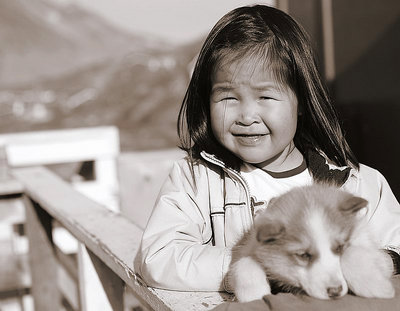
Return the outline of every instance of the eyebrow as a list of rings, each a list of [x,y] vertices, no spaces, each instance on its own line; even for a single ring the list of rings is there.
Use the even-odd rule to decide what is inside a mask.
[[[263,83],[256,85],[251,85],[251,88],[255,90],[260,91],[271,90],[278,91],[281,89],[274,83],[269,82],[267,83]],[[220,83],[222,84],[217,84],[212,88],[211,93],[222,92],[228,92],[235,89],[237,87],[233,84],[225,83]]]
[[[217,85],[212,88],[211,93],[222,92],[228,92],[234,89],[235,89],[235,87],[231,85]]]

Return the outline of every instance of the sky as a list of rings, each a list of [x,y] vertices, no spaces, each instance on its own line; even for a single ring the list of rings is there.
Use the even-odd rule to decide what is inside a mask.
[[[173,43],[181,44],[207,34],[214,24],[226,13],[233,8],[248,4],[261,3],[274,5],[275,0],[170,0],[52,0],[61,3],[75,3],[100,15],[107,18],[108,21],[124,29],[134,32],[154,34],[169,40]]]

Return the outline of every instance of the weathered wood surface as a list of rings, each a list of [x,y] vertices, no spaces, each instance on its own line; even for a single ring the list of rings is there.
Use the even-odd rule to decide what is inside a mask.
[[[83,128],[60,130],[54,130],[0,134],[0,139],[5,142],[8,162],[11,167],[16,167],[59,163],[76,162],[101,159],[107,157],[115,158],[119,153],[119,135],[117,127],[107,126],[102,127]]]
[[[53,250],[53,245],[51,236],[52,226],[51,218],[49,214],[35,203],[26,198],[26,212],[27,216],[26,229],[30,245],[35,245],[30,248],[29,257],[32,282],[32,294],[34,298],[34,302],[35,310],[47,311],[60,310],[60,293],[57,287],[47,281],[50,279],[57,281],[57,259]],[[36,299],[36,297],[41,297],[41,299]]]
[[[46,169],[41,167],[14,169],[13,174],[23,185],[28,196],[36,202],[67,229],[95,255],[133,290],[139,298],[156,310],[180,310],[184,311],[195,310],[208,310],[230,298],[227,294],[215,292],[178,292],[149,288],[143,284],[133,269],[133,263],[141,238],[142,230],[126,218],[94,202],[75,190],[67,183]]]
[[[0,134],[0,140],[4,145],[7,163],[10,168],[14,168],[43,165],[59,165],[68,163],[72,169],[68,169],[62,172],[68,175],[63,178],[70,179],[76,176],[77,171],[80,162],[89,161],[94,161],[94,172],[95,180],[91,181],[80,181],[79,178],[73,181],[76,188],[98,202],[107,202],[107,206],[117,211],[119,210],[118,191],[119,193],[116,161],[120,152],[118,127],[113,126],[101,126],[81,128],[53,130]],[[1,187],[17,187],[9,182]]]
[[[23,193],[23,188],[22,184],[18,181],[12,178],[8,178],[6,179],[0,180],[0,196],[13,196],[18,195]]]
[[[28,258],[26,255],[17,257],[14,252],[11,245],[8,241],[0,240],[0,247],[1,251],[0,262],[0,300],[15,297],[21,297],[30,293],[31,284],[31,280],[28,265]]]

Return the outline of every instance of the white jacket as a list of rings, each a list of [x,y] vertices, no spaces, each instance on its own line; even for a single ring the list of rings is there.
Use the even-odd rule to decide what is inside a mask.
[[[215,291],[228,290],[223,281],[231,259],[230,249],[242,234],[249,229],[253,222],[248,186],[238,172],[228,168],[220,161],[213,156],[202,152],[203,159],[194,166],[193,172],[197,184],[194,184],[189,164],[185,158],[175,162],[169,176],[161,190],[153,211],[143,235],[141,246],[134,263],[135,269],[148,286],[173,290],[196,291]],[[370,223],[379,237],[382,248],[390,246],[400,247],[400,206],[383,175],[376,170],[361,164],[359,170],[352,169],[349,177],[342,188],[369,201],[367,213]]]

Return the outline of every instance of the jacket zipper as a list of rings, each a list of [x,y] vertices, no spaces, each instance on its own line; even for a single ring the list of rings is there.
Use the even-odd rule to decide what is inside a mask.
[[[232,169],[225,166],[224,162],[204,152],[201,152],[201,156],[206,160],[218,166],[219,166],[229,174],[234,176],[242,185],[245,190],[246,196],[246,204],[250,210],[251,220],[250,219],[248,225],[252,225],[252,218],[253,214],[251,202],[251,197],[250,188],[247,182],[240,174],[240,173]]]

